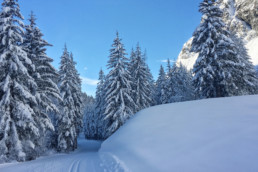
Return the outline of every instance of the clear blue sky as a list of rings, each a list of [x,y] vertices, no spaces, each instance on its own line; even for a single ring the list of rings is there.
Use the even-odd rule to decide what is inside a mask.
[[[95,94],[95,86],[99,71],[101,67],[106,71],[106,66],[112,42],[115,37],[115,32],[118,30],[129,55],[131,50],[139,41],[142,48],[147,50],[148,58],[148,63],[155,78],[157,77],[160,65],[165,63],[161,61],[167,59],[176,59],[181,50],[183,45],[191,36],[196,27],[199,25],[201,16],[198,11],[198,7],[201,0],[77,0],[73,1],[69,0],[19,0],[22,13],[26,20],[26,23],[31,10],[34,11],[37,18],[37,24],[45,36],[44,38],[54,46],[48,49],[48,55],[54,59],[54,66],[58,68],[64,45],[66,42],[69,51],[73,52],[75,60],[77,61],[77,68],[83,79],[83,91],[91,95]]]

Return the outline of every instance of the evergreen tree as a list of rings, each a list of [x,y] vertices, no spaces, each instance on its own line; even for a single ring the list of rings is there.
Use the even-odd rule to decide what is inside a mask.
[[[58,120],[58,150],[62,152],[67,152],[72,151],[76,148],[77,144],[76,121],[76,109],[73,95],[74,87],[73,65],[73,63],[65,46],[63,54],[61,58],[61,64],[59,73],[60,77],[60,85],[59,83],[60,91],[63,100],[61,103],[61,109],[62,111]]]
[[[171,71],[171,66],[170,59],[167,59],[167,78],[171,77],[169,75],[169,74]]]
[[[46,40],[42,39],[43,35],[40,30],[36,26],[36,19],[32,12],[29,20],[31,25],[25,26],[26,30],[25,35],[23,46],[29,58],[35,66],[35,71],[30,71],[31,74],[36,82],[37,86],[37,100],[39,107],[39,111],[38,111],[40,119],[39,120],[41,131],[40,129],[41,135],[41,142],[45,142],[45,138],[46,130],[54,130],[54,126],[52,125],[51,121],[48,116],[49,112],[55,113],[59,112],[57,107],[54,102],[54,99],[60,101],[61,99],[58,86],[57,87],[58,74],[55,68],[51,64],[54,60],[46,55],[46,47],[51,46]]]
[[[21,20],[23,19],[17,0],[5,0],[2,4],[2,10],[0,14],[0,91],[0,161],[16,160],[21,161],[33,159],[37,156],[36,148],[38,144],[38,138],[40,137],[39,130],[39,116],[35,111],[37,104],[35,94],[37,86],[34,80],[27,71],[35,69],[30,59],[28,58],[26,53],[21,46],[23,42],[23,24]]]
[[[110,58],[108,62],[108,68],[111,69],[109,73],[106,78],[106,98],[105,113],[106,117],[104,118],[108,121],[107,128],[107,132],[106,137],[110,136],[113,133],[121,126],[123,125],[126,120],[132,116],[136,105],[133,100],[130,93],[131,89],[131,80],[132,80],[128,71],[128,59],[124,56],[126,55],[125,51],[124,46],[121,41],[117,32],[117,37],[116,37],[112,46],[113,47],[110,51]]]
[[[176,102],[180,102],[192,100],[194,99],[194,89],[192,85],[192,76],[191,72],[187,71],[187,69],[180,63],[178,67],[176,64],[175,64],[172,69],[172,72],[170,72],[174,74],[172,76],[170,79],[172,80],[173,84],[173,89],[174,93],[171,98],[170,96],[170,101],[171,103]]]
[[[241,68],[241,71],[238,76],[237,74],[235,80],[239,82],[237,82],[238,91],[236,93],[232,93],[230,94],[243,95],[256,94],[258,90],[257,88],[258,86],[258,82],[257,75],[255,67],[250,60],[250,55],[249,57],[248,52],[242,39],[237,37],[236,35],[232,34],[231,36],[233,41],[236,45],[237,54],[239,58],[240,63],[244,64],[243,65]]]
[[[231,34],[226,27],[222,19],[223,12],[216,4],[215,0],[204,0],[200,5],[200,11],[203,15],[203,21],[194,33],[193,36],[192,51],[198,52],[199,56],[194,66],[193,70],[194,74],[193,83],[197,94],[199,98],[204,98],[223,97],[228,96],[239,95],[239,90],[247,90],[246,86],[254,87],[254,83],[247,83],[250,81],[246,78],[241,80],[240,84],[238,76],[241,76],[244,69],[249,76],[250,72],[245,66],[247,66],[242,59],[238,53],[237,47],[231,38]]]
[[[106,124],[106,120],[104,120],[105,116],[105,107],[104,109],[105,103],[105,76],[103,70],[101,69],[99,73],[99,81],[97,86],[95,102],[95,118],[97,119],[96,128],[97,138],[95,139],[99,139],[101,140],[105,138],[105,136],[104,136]]]
[[[167,70],[166,85],[166,91],[167,89],[166,94],[167,98],[165,99],[167,99],[167,103],[171,103],[173,102],[172,97],[174,97],[176,95],[175,88],[175,82],[174,78],[175,80],[174,74],[176,65],[175,64],[173,68],[171,68],[170,60],[168,58],[167,63]]]
[[[78,72],[75,67],[76,63],[74,60],[73,55],[71,52],[70,56],[72,64],[72,68],[71,75],[72,73],[73,91],[73,98],[75,107],[75,112],[76,130],[77,134],[79,134],[82,127],[83,120],[82,103],[82,98],[81,85],[81,81],[80,76]]]
[[[163,66],[161,65],[159,73],[159,76],[156,82],[156,98],[155,98],[157,105],[164,104],[168,103],[167,94],[166,96],[167,92],[167,87],[166,76]]]
[[[146,49],[143,55],[143,60],[145,63],[145,64],[147,71],[146,70],[147,74],[147,79],[150,86],[150,93],[149,97],[151,98],[151,106],[152,106],[156,105],[155,96],[155,82],[152,74],[149,67],[146,62],[147,62],[147,52]]]
[[[130,73],[132,77],[133,85],[133,98],[135,103],[137,104],[138,108],[134,111],[135,113],[143,109],[151,106],[152,100],[151,96],[150,96],[152,92],[151,91],[151,85],[149,82],[149,72],[147,66],[147,65],[144,60],[143,55],[140,47],[138,43],[135,52],[132,52],[132,55],[130,63]]]

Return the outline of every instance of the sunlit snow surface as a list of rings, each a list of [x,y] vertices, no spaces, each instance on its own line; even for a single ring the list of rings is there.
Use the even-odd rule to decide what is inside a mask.
[[[101,142],[85,140],[82,136],[78,140],[78,150],[72,153],[68,154],[58,154],[46,157],[41,157],[34,161],[19,163],[4,164],[0,165],[0,172],[96,172],[122,171],[126,171],[126,170],[116,157],[110,153],[97,153],[101,145]]]
[[[62,172],[79,171],[87,172],[102,171],[121,172],[125,171],[140,172],[158,172],[162,171],[173,172],[258,172],[258,96],[243,96],[245,97],[222,98],[164,105],[153,107],[139,112],[113,135],[100,146],[100,142],[89,141],[79,138],[79,148],[76,152],[68,154],[54,155],[47,157],[43,157],[31,162],[7,164],[0,165],[0,172],[46,172]],[[96,151],[100,148],[99,152]]]
[[[123,127],[106,141],[102,145],[101,151],[111,152],[132,171],[156,171],[179,172],[258,172],[258,96],[247,96],[245,97],[224,98],[165,105],[155,107],[141,111]]]

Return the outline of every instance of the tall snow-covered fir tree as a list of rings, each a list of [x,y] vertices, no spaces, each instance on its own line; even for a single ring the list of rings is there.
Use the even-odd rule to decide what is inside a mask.
[[[157,105],[169,103],[167,92],[167,85],[166,74],[162,65],[161,64],[158,78],[156,82],[156,89],[155,94],[156,92],[155,98],[155,102],[156,100]]]
[[[108,121],[107,128],[107,132],[106,137],[110,136],[113,133],[121,126],[123,125],[126,120],[132,116],[136,105],[133,100],[131,93],[132,79],[128,71],[128,59],[125,57],[126,53],[123,45],[119,36],[117,32],[117,36],[114,41],[114,42],[110,51],[110,58],[107,65],[110,71],[106,77],[106,98],[105,113],[106,117],[104,118]]]
[[[133,82],[132,89],[133,97],[134,101],[137,105],[138,106],[136,110],[135,108],[134,114],[135,113],[143,109],[151,106],[152,102],[152,98],[151,96],[152,92],[151,88],[151,84],[149,80],[149,72],[144,58],[140,47],[138,42],[135,53],[132,49],[132,51],[130,61],[130,66],[129,70],[130,74],[132,77],[132,84]]]
[[[174,74],[174,70],[172,70],[171,64],[169,58],[167,61],[167,66],[166,81],[166,93],[168,102],[166,103],[171,103],[173,102],[171,98],[175,96],[176,92],[175,91],[175,87]]]
[[[245,49],[245,44],[241,38],[239,38],[234,34],[231,35],[233,41],[236,45],[237,50],[237,54],[239,58],[239,61],[244,65],[241,67],[241,71],[243,71],[238,75],[235,77],[239,77],[235,79],[238,80],[238,92],[235,94],[238,95],[243,95],[256,94],[258,90],[258,82],[257,75],[255,67],[250,60],[250,57],[246,48]]]
[[[143,61],[145,61],[145,63],[147,71],[147,76],[148,82],[150,85],[150,91],[151,91],[149,96],[151,99],[151,106],[152,106],[156,105],[155,96],[155,81],[152,74],[150,69],[146,62],[147,62],[147,51],[145,50],[143,54]]]
[[[25,51],[26,51],[29,58],[35,66],[35,71],[31,71],[31,74],[36,82],[37,86],[37,100],[39,107],[39,120],[41,131],[40,129],[41,134],[41,138],[42,142],[45,142],[45,136],[46,130],[55,130],[48,116],[49,112],[59,113],[58,108],[53,101],[56,100],[61,101],[59,89],[57,85],[58,75],[57,71],[51,64],[54,60],[46,55],[46,47],[51,46],[48,42],[43,39],[43,35],[35,23],[36,19],[33,13],[31,13],[29,21],[30,21],[30,25],[25,26],[26,31],[23,45]]]
[[[74,60],[73,55],[71,52],[70,57],[72,64],[72,71],[73,93],[73,97],[75,109],[76,121],[76,130],[77,134],[79,134],[83,126],[83,120],[82,103],[82,98],[81,85],[81,81],[80,76],[76,68],[76,62]]]
[[[60,112],[61,110],[60,116],[58,120],[58,150],[62,152],[67,152],[75,150],[77,144],[76,121],[76,110],[74,98],[73,94],[74,88],[73,64],[73,62],[70,57],[69,53],[67,50],[66,46],[65,46],[63,54],[61,58],[61,64],[59,72],[60,77],[59,82],[60,92],[63,100],[61,103]]]
[[[101,69],[99,73],[99,80],[96,91],[95,106],[95,118],[97,119],[96,126],[96,134],[97,138],[95,139],[99,139],[101,140],[105,138],[105,135],[104,135],[106,127],[105,112],[105,107],[104,109],[105,103],[105,76],[103,70]]]
[[[203,21],[194,33],[193,36],[192,51],[200,53],[194,67],[193,72],[194,74],[193,83],[196,90],[195,91],[199,98],[204,98],[223,97],[228,96],[239,95],[239,90],[249,90],[245,87],[252,87],[256,84],[250,82],[245,76],[240,82],[238,76],[242,76],[243,70],[245,70],[245,74],[249,75],[250,71],[238,53],[237,47],[231,38],[231,34],[226,27],[225,23],[222,21],[222,17],[223,13],[214,0],[204,0],[200,5],[200,11],[203,15]]]
[[[30,75],[28,71],[30,70],[34,70],[34,66],[21,46],[23,42],[23,37],[24,33],[23,29],[22,17],[17,0],[4,0],[0,14],[0,93],[0,157],[1,161],[15,160],[20,161],[34,159],[37,155],[36,149],[38,145],[38,140],[40,136],[40,130],[38,122],[40,118],[36,112],[37,107],[37,103],[35,95],[37,87],[37,85],[34,80]]]

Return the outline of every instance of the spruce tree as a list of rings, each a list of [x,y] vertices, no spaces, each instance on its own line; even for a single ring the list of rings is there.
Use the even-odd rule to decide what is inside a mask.
[[[174,74],[175,74],[173,69],[176,69],[173,67],[172,69],[171,66],[169,58],[167,61],[167,68],[166,83],[166,88],[167,92],[166,90],[167,100],[168,100],[167,103],[171,103],[173,102],[172,97],[174,97],[176,95],[175,88],[175,82],[174,77],[175,79]]]
[[[147,71],[146,70],[147,74],[147,79],[150,86],[150,93],[149,97],[151,98],[151,106],[152,106],[156,105],[155,96],[155,81],[152,74],[150,69],[147,63],[147,52],[146,49],[143,55],[143,60],[145,63],[145,64]]]
[[[95,106],[95,118],[97,119],[96,130],[97,139],[99,139],[101,140],[105,138],[104,133],[105,133],[106,121],[104,118],[105,118],[105,107],[104,109],[105,103],[105,76],[103,70],[101,69],[99,73],[99,80],[96,91]]]
[[[156,82],[156,93],[155,98],[157,105],[164,104],[168,103],[167,94],[166,96],[167,92],[166,93],[167,88],[166,75],[164,69],[162,65],[160,67],[159,76]]]
[[[37,103],[35,95],[37,87],[37,85],[34,80],[27,71],[35,69],[30,59],[28,58],[26,53],[21,46],[23,42],[23,28],[22,17],[17,0],[5,0],[2,4],[2,10],[0,13],[0,88],[0,155],[0,161],[16,160],[21,161],[33,159],[37,156],[36,148],[38,145],[38,138],[40,137],[39,118],[38,114],[35,111],[37,107]]]
[[[145,108],[150,107],[152,103],[151,90],[151,84],[149,81],[149,72],[147,66],[147,65],[144,60],[143,55],[140,47],[138,43],[135,52],[132,52],[132,55],[130,63],[130,73],[132,77],[133,85],[133,98],[138,107],[139,108],[135,109],[135,113]]]
[[[107,128],[107,132],[106,137],[110,136],[113,133],[121,126],[123,125],[126,120],[132,116],[136,105],[133,100],[131,96],[131,90],[132,80],[128,71],[128,59],[125,57],[126,53],[123,45],[119,36],[117,32],[117,36],[114,41],[114,42],[110,51],[110,58],[107,66],[110,71],[106,78],[106,98],[105,113],[106,117],[104,118],[108,121]]]
[[[59,82],[60,92],[63,100],[61,103],[61,108],[60,106],[61,111],[60,116],[58,120],[58,150],[62,152],[67,152],[75,150],[77,144],[76,121],[76,109],[73,94],[74,89],[73,74],[73,63],[67,50],[66,46],[65,46],[63,54],[61,58],[61,64],[59,72],[60,78]]]
[[[41,135],[41,142],[45,142],[45,135],[47,130],[54,130],[54,126],[53,126],[49,117],[48,116],[49,113],[58,113],[59,111],[57,106],[55,105],[54,100],[61,101],[61,99],[58,86],[57,87],[58,74],[55,68],[51,64],[54,60],[46,55],[46,47],[51,46],[48,42],[43,39],[43,35],[35,23],[36,19],[33,13],[31,13],[29,21],[30,21],[30,25],[25,26],[26,31],[23,45],[25,51],[26,51],[29,58],[35,66],[35,71],[30,71],[31,74],[36,82],[37,86],[37,100],[39,109],[38,113],[40,118],[39,120],[41,131],[40,129]]]
[[[237,52],[236,52],[239,58],[239,60],[243,65],[241,68],[242,73],[241,71],[236,77],[237,83],[238,91],[234,94],[239,95],[249,95],[256,94],[258,90],[258,82],[257,75],[255,67],[250,60],[250,57],[243,41],[242,38],[238,38],[235,34],[232,34],[231,36],[234,43],[236,44]],[[233,94],[235,93],[230,93]]]
[[[71,52],[70,57],[72,65],[72,69],[71,74],[72,72],[73,92],[73,97],[75,108],[75,114],[76,128],[77,136],[80,132],[82,127],[83,120],[82,103],[82,98],[81,85],[81,81],[80,76],[75,66],[76,64],[75,60],[74,62],[73,54]]]
[[[217,6],[215,0],[204,0],[200,5],[200,11],[203,15],[203,21],[194,33],[193,36],[192,51],[198,52],[199,56],[194,66],[193,72],[194,74],[193,83],[196,90],[195,91],[199,98],[206,98],[221,97],[239,95],[239,90],[246,90],[249,86],[253,87],[254,83],[247,83],[251,80],[246,79],[248,78],[242,79],[239,83],[239,77],[237,77],[242,75],[242,71],[245,70],[247,75],[251,74],[250,73],[250,69],[246,68],[247,65],[242,59],[238,53],[237,46],[231,38],[231,34],[226,27],[225,23],[222,20],[223,11]]]

